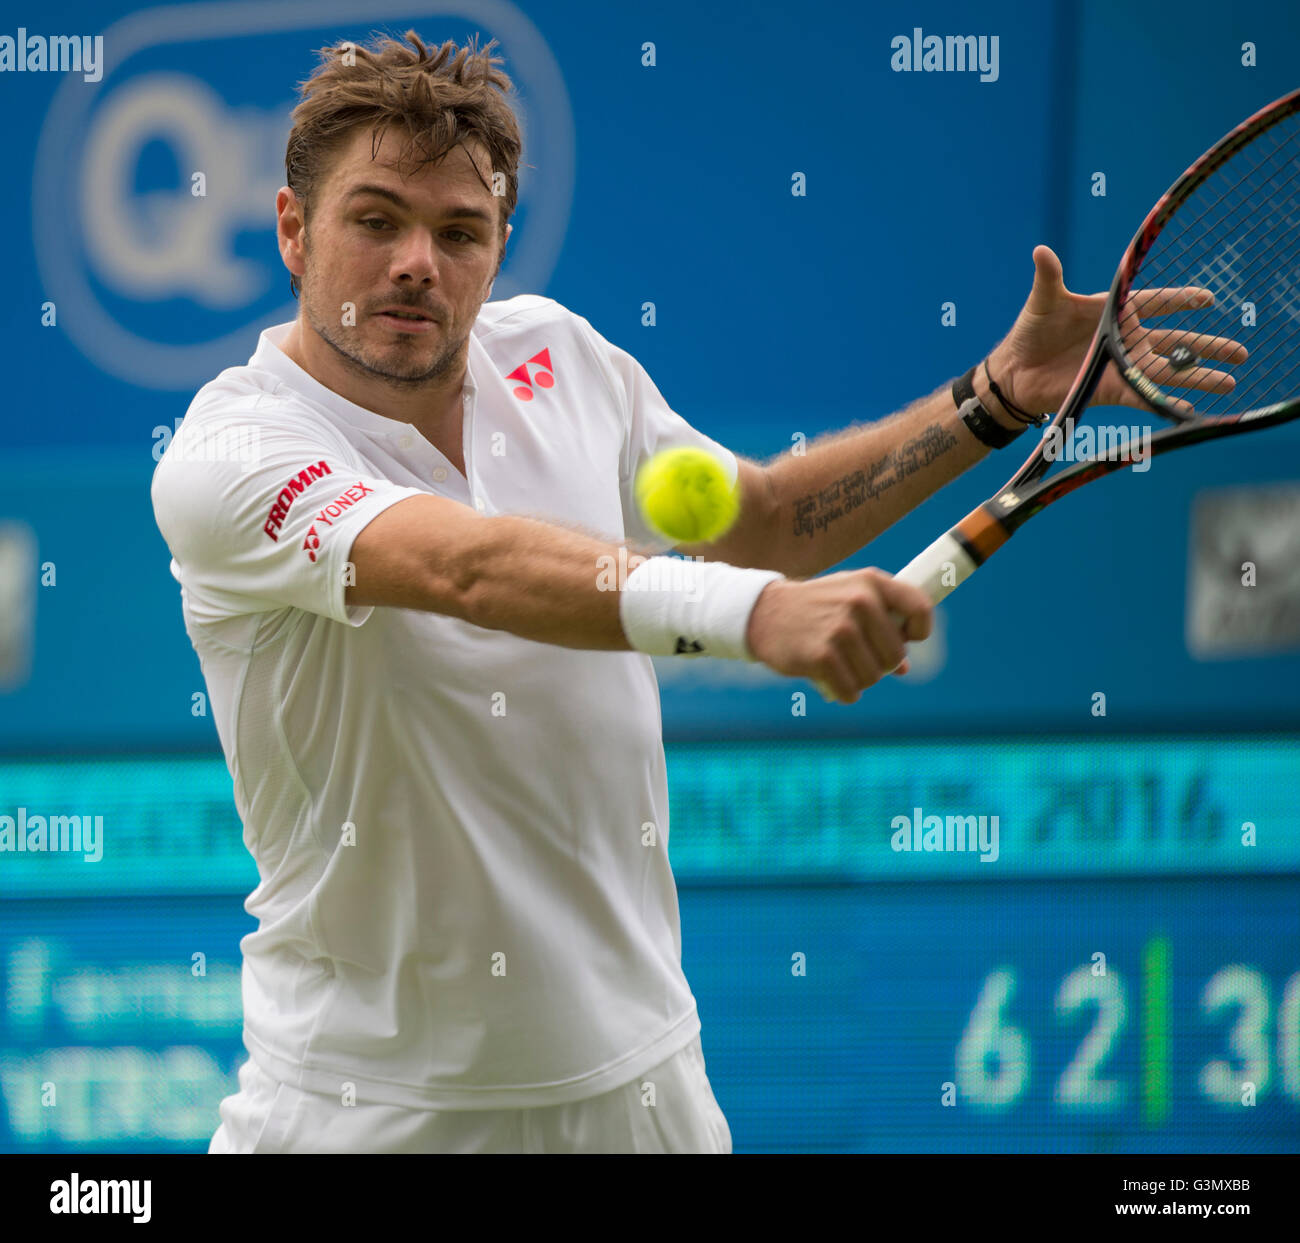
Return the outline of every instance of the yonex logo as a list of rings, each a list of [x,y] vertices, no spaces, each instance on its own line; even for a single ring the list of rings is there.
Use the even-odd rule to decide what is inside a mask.
[[[360,481],[346,490],[325,506],[315,516],[315,522],[330,527],[350,508],[361,501],[364,497],[374,494],[375,489]],[[321,540],[314,523],[309,529],[301,548],[306,552],[310,561],[316,562]]]
[[[374,489],[359,481],[355,485],[343,492],[317,514],[315,520],[323,523],[327,526],[332,526],[334,520],[340,517],[346,510],[366,496],[374,494]]]
[[[549,348],[545,348],[506,376],[507,380],[521,381],[513,390],[514,396],[523,401],[530,401],[534,398],[533,384],[547,390],[555,384],[554,369],[550,359]],[[529,367],[538,368],[530,378]]]

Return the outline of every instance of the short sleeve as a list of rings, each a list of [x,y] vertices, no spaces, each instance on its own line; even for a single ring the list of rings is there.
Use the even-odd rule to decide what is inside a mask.
[[[679,447],[696,447],[712,452],[726,467],[729,483],[734,484],[738,475],[739,465],[734,453],[696,429],[670,407],[644,368],[631,354],[607,341],[584,320],[579,319],[584,335],[600,362],[625,410],[625,436],[620,459],[620,489],[625,533],[631,542],[655,551],[668,551],[674,543],[646,525],[635,502],[634,487],[636,475],[643,462],[662,450]]]
[[[304,417],[223,412],[187,417],[155,470],[151,491],[156,521],[172,555],[172,572],[182,585],[193,620],[206,624],[246,614],[296,608],[354,626],[362,624],[373,609],[346,605],[347,564],[354,538],[377,515],[399,501],[422,492],[378,477],[341,435]]]

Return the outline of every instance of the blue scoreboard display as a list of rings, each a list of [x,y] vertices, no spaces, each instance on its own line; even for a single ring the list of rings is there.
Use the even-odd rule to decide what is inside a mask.
[[[1142,738],[684,745],[668,749],[672,807],[669,850],[680,885],[684,966],[700,1006],[707,1070],[740,1152],[1295,1152],[1300,1143],[1300,749],[1293,738]],[[219,757],[7,762],[0,766],[0,1139],[4,1151],[203,1151],[242,1061],[238,939],[254,927],[241,904],[256,882]]]
[[[704,1018],[704,1047],[714,1088],[734,1133],[753,1152],[1294,1152],[1300,1144],[1300,961],[1296,879],[1196,880],[1163,878],[1058,882],[877,884],[753,895],[738,891],[683,894],[684,960]],[[791,975],[791,954],[806,952],[807,978]]]

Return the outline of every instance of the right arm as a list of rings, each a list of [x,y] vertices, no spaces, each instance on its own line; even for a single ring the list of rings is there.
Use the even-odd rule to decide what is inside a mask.
[[[611,578],[610,565],[616,583],[620,546],[536,519],[506,515],[485,517],[459,502],[431,495],[408,498],[378,515],[356,536],[350,555],[355,571],[355,585],[346,589],[347,604],[413,608],[449,615],[486,629],[503,630],[536,641],[566,647],[597,650],[631,650],[619,621],[619,592],[603,586]],[[626,573],[638,563],[629,549]]]
[[[405,498],[375,517],[355,538],[350,555],[356,582],[345,590],[348,605],[414,608],[453,616],[474,625],[564,647],[597,650],[632,650],[620,622],[620,591],[608,588],[618,582],[620,545],[539,520],[507,515],[485,517],[457,502],[431,495]],[[832,687],[838,700],[849,703],[905,659],[903,641],[929,635],[931,604],[920,590],[873,568],[832,574],[808,581],[776,581],[762,590],[748,620],[747,640],[754,657],[778,673],[820,681]],[[626,551],[626,573],[636,568],[638,553]],[[905,618],[902,627],[891,619],[891,611]]]

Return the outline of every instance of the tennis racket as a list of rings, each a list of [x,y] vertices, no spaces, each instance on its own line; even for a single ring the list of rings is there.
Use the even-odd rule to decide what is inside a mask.
[[[1298,89],[1255,113],[1199,158],[1156,203],[1123,254],[1087,355],[1059,411],[1043,428],[1043,439],[1006,484],[905,566],[895,577],[922,588],[936,604],[968,578],[1034,516],[1082,485],[1141,460],[1202,442],[1276,426],[1300,415],[1300,93]],[[1075,424],[1111,363],[1151,410],[1170,425],[1144,435],[1141,447],[1113,440],[1102,455],[1086,457],[1044,479],[1067,441],[1075,443]],[[1249,351],[1244,362],[1232,362],[1231,374],[1212,365],[1239,355],[1233,339]]]

